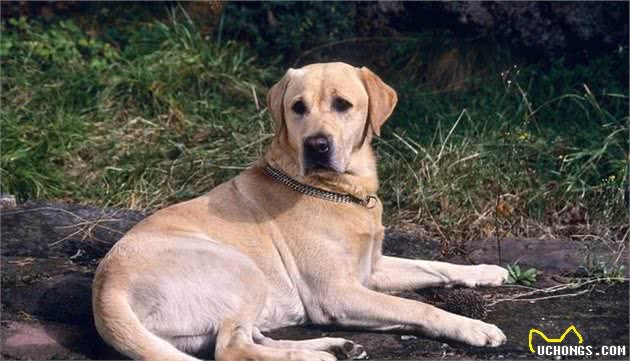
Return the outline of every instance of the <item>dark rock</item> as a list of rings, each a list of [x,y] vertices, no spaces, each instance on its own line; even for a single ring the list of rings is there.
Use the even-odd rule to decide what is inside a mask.
[[[385,239],[383,246],[383,251],[384,255],[410,258],[427,259],[438,259],[440,255],[439,243],[434,240],[427,240],[421,239],[414,235],[395,229],[390,228],[386,230]]]
[[[580,297],[571,297],[551,299],[529,302],[501,302],[487,309],[487,316],[484,321],[495,324],[503,330],[509,340],[507,344],[497,348],[478,348],[452,343],[448,344],[420,337],[416,340],[405,341],[397,334],[354,332],[332,329],[325,329],[313,327],[294,327],[277,330],[267,333],[270,337],[278,339],[292,339],[296,340],[320,337],[344,337],[363,345],[371,359],[387,360],[436,359],[448,357],[460,360],[491,359],[545,359],[531,354],[528,348],[528,333],[532,327],[542,330],[551,337],[557,337],[563,333],[569,325],[574,324],[584,337],[588,345],[598,348],[602,345],[629,345],[627,320],[628,314],[628,282],[609,286],[601,286],[592,292]],[[476,291],[480,296],[492,298],[508,298],[515,291],[507,291],[503,288],[483,288]],[[437,294],[444,293],[440,298],[447,297],[448,290],[439,290]],[[595,355],[592,359],[611,359]],[[613,359],[628,359],[622,356]]]
[[[555,2],[525,2],[487,1],[481,2],[471,1],[461,2],[404,3],[406,16],[410,18],[407,22],[407,26],[414,27],[411,19],[415,19],[416,27],[421,29],[446,28],[467,37],[491,37],[508,41],[514,49],[521,49],[526,52],[533,52],[538,55],[563,54],[567,57],[587,59],[590,55],[612,50],[627,44],[628,34],[628,2],[587,2],[577,1]]]
[[[46,279],[58,275],[70,273],[80,273],[84,271],[82,267],[76,264],[70,259],[59,259],[55,258],[49,259],[45,258],[23,257],[8,257],[2,257],[1,262],[3,272],[1,277],[3,287],[12,287],[31,284],[41,279]]]
[[[502,265],[518,263],[522,267],[532,267],[550,274],[565,275],[574,273],[584,264],[589,256],[607,260],[615,258],[617,251],[612,250],[599,240],[591,242],[580,242],[564,240],[513,239],[508,238],[501,241]],[[485,263],[498,263],[497,243],[491,239],[474,244],[469,244],[469,249],[468,259],[475,264]],[[628,260],[628,250],[624,249],[621,256],[621,260]],[[629,271],[626,269],[626,277]]]
[[[128,210],[108,209],[77,205],[45,203],[27,203],[16,208],[0,213],[0,228],[2,235],[1,253],[3,257],[22,257],[72,259],[75,263],[89,263],[101,258],[122,235],[145,216],[142,212]]]
[[[2,349],[3,359],[17,359],[21,360],[30,359],[65,359],[76,360],[85,359],[87,355],[73,351],[64,345],[77,344],[82,344],[83,332],[79,328],[67,325],[57,324],[48,324],[44,325],[31,321],[6,321],[2,320]]]
[[[17,321],[11,320],[2,320],[1,326],[2,338],[1,348],[2,352],[2,359],[11,360],[82,360],[91,359],[115,360],[128,359],[104,343],[95,331],[82,327],[59,323],[24,320]]]
[[[91,289],[92,277],[79,274],[67,274],[41,280],[34,284],[22,287],[3,289],[2,300],[5,311],[18,313],[22,312],[33,316],[38,319],[43,320],[78,325],[86,327],[93,327],[93,320],[91,304]]]
[[[89,207],[38,203],[23,205],[0,213],[2,224],[2,359],[119,359],[124,358],[101,340],[94,328],[91,307],[91,285],[94,268],[102,256],[124,233],[145,216],[140,212]],[[371,359],[409,359],[450,357],[460,359],[508,359],[531,358],[527,345],[527,335],[530,327],[536,327],[551,335],[560,335],[570,323],[576,325],[590,345],[628,345],[628,282],[610,285],[599,285],[590,292],[579,296],[529,301],[506,301],[522,290],[511,287],[487,288],[472,290],[429,289],[416,292],[401,292],[398,296],[434,304],[454,312],[482,318],[502,328],[508,337],[508,344],[495,349],[476,348],[419,337],[413,340],[401,339],[400,334],[363,332],[310,326],[281,329],[268,333],[272,338],[301,339],[325,336],[345,337],[365,346]],[[579,264],[585,252],[584,243],[559,240],[504,240],[502,244],[504,262],[518,261],[524,266],[536,267],[545,274],[556,275],[570,271]],[[448,258],[441,257],[439,241],[420,239],[413,234],[395,229],[387,229],[384,247],[385,254],[405,257],[453,261],[461,263],[475,262],[496,263],[496,243],[491,240],[465,244],[468,255]],[[609,258],[612,251],[589,244],[588,252]],[[77,225],[95,224],[87,233],[76,232]],[[622,261],[627,263],[627,253],[623,253]]]
[[[587,262],[588,257],[604,260],[616,259],[618,251],[612,249],[599,239],[588,242],[580,242],[565,240],[543,239],[516,239],[508,238],[501,240],[501,265],[505,265],[517,263],[523,268],[533,267],[543,272],[543,280],[550,281],[546,276],[553,275],[572,275],[579,271]],[[391,228],[387,229],[383,249],[384,255],[412,258],[439,260],[459,264],[499,264],[499,254],[497,242],[491,239],[471,241],[461,244],[465,255],[443,257],[440,251],[439,241],[422,239],[413,234]],[[630,258],[630,250],[623,248],[620,259],[626,263]],[[630,275],[630,269],[623,269],[626,277]]]

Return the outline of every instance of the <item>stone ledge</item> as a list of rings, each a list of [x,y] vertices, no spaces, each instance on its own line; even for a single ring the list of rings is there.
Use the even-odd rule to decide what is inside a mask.
[[[91,308],[90,285],[95,266],[108,249],[129,229],[146,215],[135,211],[43,203],[31,203],[0,211],[2,239],[2,359],[119,359],[124,358],[104,343],[94,329]],[[600,285],[589,292],[578,296],[526,302],[502,302],[475,315],[502,328],[508,337],[508,344],[495,349],[475,348],[422,338],[389,333],[354,332],[332,328],[296,327],[272,331],[269,335],[276,338],[299,339],[327,336],[346,337],[365,346],[371,359],[396,360],[445,358],[464,359],[532,359],[527,347],[527,333],[533,326],[551,335],[561,334],[570,323],[576,325],[590,345],[628,345],[628,282],[612,285]],[[542,283],[553,284],[556,278],[573,272],[584,259],[585,244],[571,241],[505,239],[503,243],[503,260],[511,263],[517,260],[524,266],[533,266],[543,272]],[[410,258],[441,259],[438,241],[418,239],[413,234],[388,228],[384,245],[385,254]],[[429,290],[400,293],[401,297],[422,300],[453,311],[466,313],[479,307],[452,307],[457,294],[449,290]],[[496,244],[493,240],[478,241],[468,248],[475,249],[466,259],[482,263],[496,263]],[[470,290],[473,300],[507,298],[522,290],[513,287]],[[610,257],[611,251],[589,245],[601,257]],[[446,260],[458,263],[468,263],[462,256]],[[627,251],[622,258],[627,264]]]

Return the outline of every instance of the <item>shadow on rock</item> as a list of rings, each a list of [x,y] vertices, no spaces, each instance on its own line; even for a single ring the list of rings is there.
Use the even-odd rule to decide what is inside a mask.
[[[4,290],[3,297],[3,303],[6,311],[13,312],[21,318],[34,318],[40,321],[36,323],[24,322],[7,326],[8,332],[12,337],[9,347],[20,347],[27,350],[33,345],[47,345],[45,353],[55,353],[46,355],[38,353],[37,358],[51,358],[84,356],[84,358],[114,358],[119,359],[124,358],[105,344],[95,329],[92,312],[91,293],[92,277],[87,275],[71,275],[53,277],[28,286]],[[60,350],[64,350],[68,353],[64,354]]]

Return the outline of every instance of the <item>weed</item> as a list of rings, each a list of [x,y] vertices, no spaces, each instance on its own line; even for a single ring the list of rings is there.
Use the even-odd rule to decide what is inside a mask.
[[[557,62],[544,72],[537,66],[510,67],[511,75],[481,78],[469,80],[470,86],[456,91],[438,92],[416,85],[416,79],[400,80],[396,88],[401,95],[399,107],[384,137],[376,143],[381,157],[379,166],[388,208],[398,211],[391,217],[396,220],[422,224],[426,236],[452,240],[464,240],[523,236],[543,238],[570,237],[574,234],[594,234],[617,241],[628,237],[623,228],[627,221],[622,194],[623,184],[627,179],[628,119],[627,110],[622,110],[629,102],[622,85],[610,80],[607,87],[614,91],[595,94],[587,84],[602,83],[603,75],[593,80],[594,75],[579,67],[571,74],[562,63]],[[579,218],[572,215],[574,208],[581,211]],[[600,64],[610,64],[610,60],[599,60]],[[556,78],[561,73],[562,82]]]
[[[575,276],[581,278],[596,279],[606,283],[624,282],[625,277],[625,268],[623,265],[613,264],[612,263],[601,259],[597,257],[592,257],[589,253],[585,259],[584,264],[579,266]]]
[[[241,171],[262,155],[273,133],[262,99],[267,87],[284,72],[257,60],[247,48],[222,36],[204,35],[186,15],[175,9],[164,21],[134,22],[135,26],[89,32],[70,19],[47,23],[38,20],[12,19],[3,24],[0,48],[2,59],[2,88],[0,118],[2,149],[0,156],[1,191],[26,199],[51,199],[150,210],[199,195]],[[439,37],[418,35],[416,40],[382,50],[392,66],[381,76],[398,91],[400,102],[383,135],[374,144],[379,158],[380,194],[387,208],[386,223],[412,222],[419,225],[425,237],[445,240],[445,249],[463,240],[512,237],[557,238],[588,234],[616,242],[628,239],[627,220],[622,194],[628,178],[628,89],[621,76],[627,71],[628,48],[597,59],[587,66],[566,66],[560,58],[549,65],[525,64],[516,67],[484,57],[483,64],[463,65],[456,87],[437,90],[432,82],[450,82],[452,78],[422,74],[428,62],[422,56],[427,46],[439,55]],[[287,38],[286,49],[303,47]],[[476,75],[468,71],[482,65],[485,71]],[[459,52],[472,59],[473,53]]]
[[[532,286],[536,283],[536,279],[538,271],[534,268],[530,268],[526,270],[521,270],[521,269],[517,262],[513,264],[506,267],[509,273],[508,284],[519,284],[527,286]]]

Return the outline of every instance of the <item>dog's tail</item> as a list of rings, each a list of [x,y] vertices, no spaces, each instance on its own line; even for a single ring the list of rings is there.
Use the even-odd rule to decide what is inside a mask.
[[[165,361],[198,361],[198,359],[184,353],[165,340],[152,333],[144,327],[130,306],[127,291],[113,288],[101,288],[95,283],[93,294],[93,308],[96,327],[101,337],[118,351],[136,360]]]

